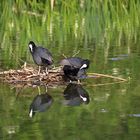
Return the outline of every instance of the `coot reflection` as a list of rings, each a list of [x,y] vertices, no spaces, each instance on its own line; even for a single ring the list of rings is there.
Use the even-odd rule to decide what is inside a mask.
[[[89,101],[89,96],[87,92],[82,86],[83,85],[72,83],[70,83],[66,88],[64,91],[64,97],[65,99],[63,103],[64,105],[73,106],[78,106],[83,103],[88,104],[90,100]]]
[[[33,100],[30,106],[29,113],[29,117],[33,117],[34,116],[36,112],[45,112],[48,108],[49,110],[49,108],[51,105],[53,101],[52,97],[48,94],[46,92],[45,94],[37,95]]]

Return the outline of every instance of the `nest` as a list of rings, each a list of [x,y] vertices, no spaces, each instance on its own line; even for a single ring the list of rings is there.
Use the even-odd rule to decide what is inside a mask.
[[[63,75],[64,75],[62,71],[61,72],[61,67],[56,67],[48,71],[49,73],[50,74],[46,74],[45,70],[41,70],[40,74],[38,74],[38,68],[36,68],[32,66],[29,66],[25,65],[20,68],[22,69],[19,69],[15,70],[11,69],[7,71],[0,72],[0,77],[1,81],[11,84],[21,86],[31,86],[38,85],[36,86],[45,85],[53,85],[55,84],[60,85],[64,84]]]
[[[11,84],[14,86],[18,87],[29,86],[47,86],[45,85],[49,86],[64,85],[66,84],[66,81],[64,79],[64,75],[61,67],[56,67],[49,70],[49,74],[46,74],[45,70],[42,69],[39,75],[38,72],[38,68],[30,65],[27,66],[26,63],[20,68],[22,69],[13,70],[13,69],[6,71],[0,72],[0,77],[1,81]],[[126,82],[127,80],[123,78],[117,77],[110,75],[95,73],[88,73],[88,78],[93,78],[94,76],[94,79],[103,78],[108,78],[112,81],[111,82],[105,83],[98,83],[90,85],[91,86],[100,86],[113,84],[117,83]]]

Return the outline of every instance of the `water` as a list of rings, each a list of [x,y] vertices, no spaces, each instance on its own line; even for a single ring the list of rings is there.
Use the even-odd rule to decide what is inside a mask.
[[[47,93],[51,100],[47,108],[41,112],[36,112],[33,118],[29,117],[29,108],[34,99],[39,94],[38,87],[31,88],[14,87],[6,83],[0,82],[0,139],[12,139],[17,140],[42,139],[59,140],[57,139],[72,140],[81,140],[114,139],[118,140],[119,139],[136,140],[140,139],[140,124],[139,126],[140,112],[140,85],[139,87],[140,77],[139,71],[140,63],[139,47],[140,41],[138,38],[139,34],[136,33],[134,39],[133,37],[127,38],[127,35],[121,36],[119,40],[118,37],[123,32],[122,30],[115,32],[108,31],[105,33],[97,30],[90,25],[83,29],[77,27],[77,22],[79,23],[79,19],[73,23],[76,18],[72,17],[71,21],[65,21],[65,27],[63,18],[55,15],[50,19],[50,24],[47,23],[41,24],[42,19],[24,14],[22,18],[15,14],[15,19],[7,21],[5,26],[10,28],[3,28],[3,24],[0,24],[0,34],[1,38],[0,55],[0,71],[20,68],[24,61],[30,64],[33,64],[32,58],[28,49],[28,44],[29,40],[34,40],[37,44],[41,44],[48,47],[53,54],[56,66],[59,66],[58,62],[63,58],[63,53],[67,56],[71,56],[75,55],[81,57],[90,59],[91,63],[88,72],[93,72],[106,74],[124,78],[129,80],[127,82],[115,83],[108,78],[100,78],[94,77],[82,80],[83,85],[73,90],[74,94],[68,97],[63,93],[66,92],[67,85],[61,86],[48,87]],[[84,92],[86,95],[87,99],[77,94],[76,90]],[[45,87],[40,87],[41,94],[45,94]],[[109,34],[104,39],[105,34]]]

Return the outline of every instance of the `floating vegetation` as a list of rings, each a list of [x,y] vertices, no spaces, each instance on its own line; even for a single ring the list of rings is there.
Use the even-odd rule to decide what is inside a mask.
[[[38,69],[34,67],[30,66],[25,66],[27,67],[23,67],[20,69],[15,70],[11,69],[7,71],[0,72],[0,79],[10,84],[14,84],[16,86],[21,86],[19,85],[24,86],[22,85],[30,86],[34,86],[34,85],[38,86],[45,85],[49,85],[51,86],[53,84],[63,84],[64,80],[63,82],[63,74],[60,70],[60,67],[59,67],[49,70],[49,74],[47,76],[44,70],[39,74],[38,73]]]
[[[11,69],[7,71],[4,71],[0,72],[0,79],[7,83],[8,83],[15,86],[15,87],[26,86],[43,86],[45,85],[50,86],[63,85],[67,84],[67,81],[64,80],[64,75],[61,69],[61,67],[56,67],[50,70],[48,76],[45,71],[46,70],[42,70],[40,74],[38,74],[38,70],[37,68],[32,66],[27,66],[25,65],[20,68],[22,69],[19,69],[15,70]],[[88,73],[87,78],[88,79],[92,80],[92,83],[87,86],[101,86],[114,84],[123,82],[127,82],[127,80],[123,78],[113,76],[109,75],[102,74],[96,73]],[[97,83],[93,83],[93,80],[97,81]],[[98,79],[102,79],[102,81],[98,81]],[[109,79],[109,82],[106,80]],[[105,80],[105,81],[103,80],[104,78]]]

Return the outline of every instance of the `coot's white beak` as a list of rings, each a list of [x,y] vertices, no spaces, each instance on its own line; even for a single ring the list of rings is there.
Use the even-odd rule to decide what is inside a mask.
[[[33,52],[33,48],[32,44],[29,44],[30,51]]]
[[[87,64],[83,64],[80,69],[87,68]]]

